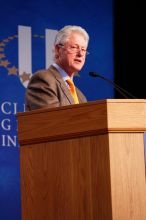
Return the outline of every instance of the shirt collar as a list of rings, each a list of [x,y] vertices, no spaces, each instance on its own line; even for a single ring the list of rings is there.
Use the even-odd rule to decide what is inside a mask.
[[[65,82],[68,78],[69,79],[73,80],[73,77],[69,77],[69,76],[58,64],[54,63],[52,65],[56,68],[62,77]]]

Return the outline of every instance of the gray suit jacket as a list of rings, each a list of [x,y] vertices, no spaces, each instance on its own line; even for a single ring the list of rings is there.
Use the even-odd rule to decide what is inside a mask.
[[[49,66],[51,67],[47,70],[38,71],[37,73],[33,75],[28,85],[26,92],[26,111],[28,111],[41,108],[49,108],[62,106],[74,104],[74,101],[69,90],[66,85],[60,74],[55,67],[51,66]],[[79,101],[79,103],[87,102],[87,101],[85,97],[81,92],[80,90],[76,88],[77,94]]]

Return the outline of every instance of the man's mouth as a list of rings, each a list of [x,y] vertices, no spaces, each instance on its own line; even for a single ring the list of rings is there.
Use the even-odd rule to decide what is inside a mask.
[[[77,63],[81,63],[82,61],[83,60],[77,59],[73,60]]]

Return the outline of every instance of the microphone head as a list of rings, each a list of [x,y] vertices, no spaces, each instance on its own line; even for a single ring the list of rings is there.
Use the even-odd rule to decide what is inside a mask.
[[[95,72],[89,72],[89,75],[93,77],[99,77],[99,75]]]

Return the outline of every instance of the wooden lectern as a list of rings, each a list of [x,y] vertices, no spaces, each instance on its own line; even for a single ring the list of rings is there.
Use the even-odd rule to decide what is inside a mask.
[[[22,220],[146,220],[146,194],[145,173],[144,150],[144,132],[146,132],[146,100],[118,100],[112,100],[104,100],[83,104],[67,106],[58,108],[37,110],[18,114],[18,129],[20,146],[21,180],[22,218]]]

